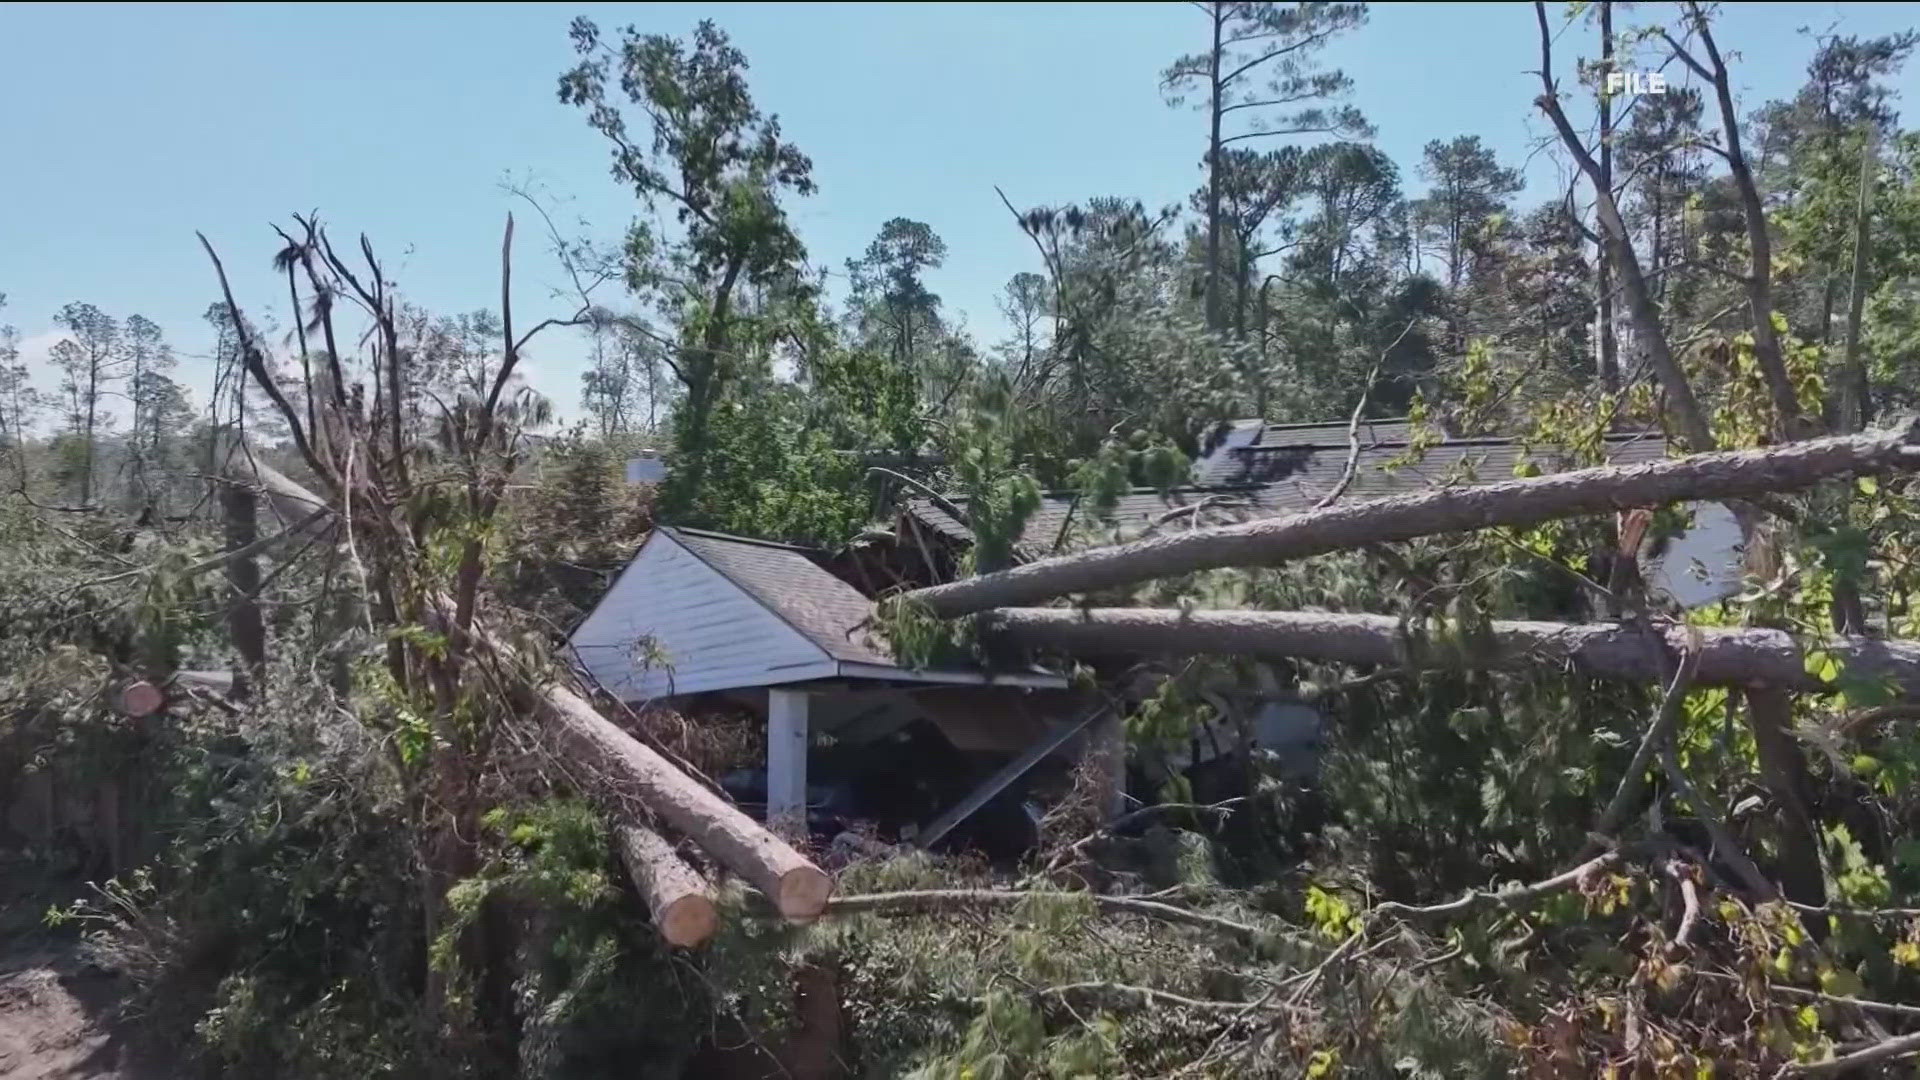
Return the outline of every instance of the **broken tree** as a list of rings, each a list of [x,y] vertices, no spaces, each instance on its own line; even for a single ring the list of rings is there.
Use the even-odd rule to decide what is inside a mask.
[[[497,367],[450,405],[431,433],[406,421],[412,371],[400,341],[396,297],[369,243],[359,244],[365,265],[357,270],[337,253],[315,220],[300,217],[298,236],[287,236],[289,263],[306,269],[315,292],[337,302],[315,305],[321,339],[329,343],[324,369],[301,355],[302,384],[284,387],[247,325],[211,245],[206,245],[221,284],[246,376],[269,398],[322,495],[267,466],[244,447],[226,457],[236,492],[264,491],[287,527],[265,539],[235,537],[230,552],[205,564],[209,570],[292,540],[335,540],[346,558],[355,601],[340,607],[384,644],[387,671],[398,693],[418,703],[434,734],[423,767],[409,779],[422,845],[428,934],[438,934],[448,889],[477,870],[481,773],[489,756],[533,717],[531,741],[587,781],[588,792],[613,811],[616,830],[642,820],[663,822],[763,891],[789,919],[817,917],[832,890],[831,879],[794,849],[658,753],[615,725],[538,664],[526,663],[480,611],[486,547],[479,539],[501,506],[509,479],[527,451],[526,428],[544,416],[544,406],[529,393],[508,393],[525,345],[552,319],[516,336],[511,303],[511,217],[501,247],[501,354]],[[659,859],[643,858],[635,869],[669,939],[690,943],[702,936],[701,889]],[[363,382],[352,384],[333,324],[335,308],[350,301],[371,324]],[[443,972],[428,971],[430,999],[444,1000]],[[489,952],[470,939],[461,952],[484,964]]]

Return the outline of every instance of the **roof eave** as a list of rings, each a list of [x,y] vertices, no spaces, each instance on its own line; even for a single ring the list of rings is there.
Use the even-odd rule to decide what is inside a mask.
[[[895,666],[851,661],[840,661],[838,666],[841,677],[883,681],[896,681],[954,685],[977,685],[1014,686],[1033,689],[1065,689],[1071,681],[1064,676],[1043,672],[993,672],[956,670],[908,669]]]

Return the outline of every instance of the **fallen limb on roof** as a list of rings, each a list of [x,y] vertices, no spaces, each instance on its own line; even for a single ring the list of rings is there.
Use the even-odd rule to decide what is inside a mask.
[[[1384,615],[1214,610],[1029,608],[994,611],[992,624],[1004,639],[1019,645],[1078,654],[1205,654],[1292,658],[1387,667],[1518,670],[1565,664],[1591,676],[1647,682],[1662,679],[1662,662],[1653,643],[1636,627],[1612,623],[1578,624],[1526,621],[1494,621],[1473,647],[1461,641],[1409,638],[1399,619]],[[1693,681],[1705,685],[1763,685],[1810,692],[1834,688],[1807,672],[1805,652],[1791,635],[1777,630],[1662,627],[1671,649],[1686,649],[1691,635],[1698,633],[1699,664]],[[1920,693],[1920,641],[1832,638],[1819,645],[1850,675],[1885,679],[1906,693]]]
[[[1041,560],[1018,567],[907,593],[939,616],[950,617],[1217,568],[1264,565],[1372,544],[1498,526],[1524,526],[1561,518],[1686,501],[1735,499],[1804,488],[1830,477],[1920,467],[1914,429],[1904,429],[1814,440],[1761,450],[1704,454],[1635,466],[1592,468],[1530,479],[1456,487],[1151,538]]]

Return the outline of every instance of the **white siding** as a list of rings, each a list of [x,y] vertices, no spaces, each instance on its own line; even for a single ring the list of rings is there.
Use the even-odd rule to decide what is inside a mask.
[[[647,455],[627,460],[626,465],[626,479],[628,483],[636,484],[647,483],[655,484],[663,482],[666,476],[666,465],[664,459],[657,455]]]
[[[1692,504],[1693,528],[1670,541],[1665,551],[1644,569],[1649,589],[1670,594],[1683,609],[1697,608],[1737,594],[1743,586],[1743,542],[1737,518],[1723,504]]]
[[[836,666],[820,649],[665,533],[656,531],[573,635],[572,642],[583,666],[610,692],[628,702],[719,689],[769,685],[835,674]],[[650,640],[662,655],[661,662],[647,668],[644,644]]]

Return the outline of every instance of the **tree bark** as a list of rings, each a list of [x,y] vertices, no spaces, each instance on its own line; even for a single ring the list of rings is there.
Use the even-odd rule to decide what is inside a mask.
[[[1912,433],[1892,430],[1863,435],[1825,438],[1770,449],[1704,454],[1643,465],[1603,467],[1477,486],[1462,486],[1145,539],[1054,558],[908,593],[940,616],[948,617],[1221,567],[1262,565],[1373,544],[1496,526],[1524,526],[1555,519],[1691,500],[1721,500],[1800,489],[1832,476],[1883,472],[1913,466]]]
[[[832,880],[798,851],[599,714],[588,702],[562,685],[527,686],[518,696],[539,718],[552,746],[568,763],[584,769],[588,786],[603,801],[616,806],[633,799],[763,892],[789,921],[808,921],[820,915],[832,891]]]
[[[1729,72],[1713,37],[1707,17],[1698,4],[1689,3],[1688,13],[1712,67],[1704,66],[1676,43],[1672,43],[1677,57],[1713,85],[1726,141],[1723,153],[1741,203],[1749,245],[1749,271],[1744,280],[1753,326],[1755,355],[1768,386],[1776,412],[1778,430],[1786,439],[1804,435],[1807,425],[1784,360],[1784,353],[1772,319],[1770,238],[1761,197],[1741,145],[1739,117],[1731,96]]]
[[[1212,22],[1209,81],[1210,91],[1210,129],[1207,161],[1208,173],[1207,218],[1207,263],[1203,280],[1204,312],[1209,330],[1218,330],[1220,324],[1218,294],[1222,148],[1223,98],[1221,70],[1223,28],[1229,5],[1215,1],[1207,6]]]
[[[1872,128],[1863,143],[1857,199],[1848,324],[1840,373],[1838,407],[1832,410],[1837,432],[1859,431],[1871,418],[1868,377],[1859,352],[1865,291],[1869,235],[1871,166],[1873,159]],[[1866,612],[1857,580],[1836,580],[1833,585],[1833,623],[1837,633],[1859,633],[1865,630]],[[1833,298],[1831,285],[1826,299],[1829,318]],[[1843,497],[1843,508],[1852,499]]]
[[[679,857],[669,843],[652,830],[632,825],[619,825],[614,834],[622,859],[664,939],[677,947],[694,947],[708,940],[718,927],[718,916],[708,884],[702,876]]]
[[[1747,691],[1748,719],[1755,740],[1761,778],[1776,806],[1780,832],[1779,865],[1776,870],[1784,896],[1791,902],[1818,907],[1827,903],[1819,830],[1812,813],[1813,797],[1811,778],[1803,751],[1792,733],[1792,698],[1778,687],[1754,687]],[[1824,920],[1806,920],[1816,935],[1824,937]]]
[[[1599,250],[1596,269],[1596,370],[1603,391],[1616,394],[1620,388],[1616,337],[1615,333],[1612,266],[1603,241]],[[1614,43],[1611,0],[1603,0],[1599,5],[1602,53],[1601,75],[1603,91],[1599,100],[1600,145],[1599,150],[1599,183],[1611,194],[1613,175],[1612,163],[1613,121],[1611,95],[1605,92],[1606,75],[1613,70]]]
[[[1616,623],[1573,624],[1516,620],[1492,622],[1485,636],[1474,641],[1412,639],[1398,618],[1384,615],[1222,610],[1020,608],[994,612],[992,629],[1009,643],[1082,655],[1142,654],[1219,655],[1301,659],[1374,666],[1399,666],[1422,670],[1482,669],[1520,671],[1562,666],[1591,677],[1654,683],[1662,678],[1662,659],[1644,630]],[[1781,630],[1668,627],[1660,629],[1673,651],[1692,647],[1691,636],[1697,632],[1699,659],[1693,682],[1699,685],[1776,687],[1781,690],[1815,692],[1834,689],[1807,672],[1802,644]],[[1851,675],[1888,679],[1901,693],[1920,693],[1920,641],[1832,637],[1819,645]]]
[[[1874,159],[1872,133],[1870,128],[1862,149],[1862,159],[1857,198],[1848,321],[1842,364],[1839,427],[1842,432],[1857,431],[1872,419],[1867,376],[1860,358],[1860,348],[1870,237],[1872,163]]]

